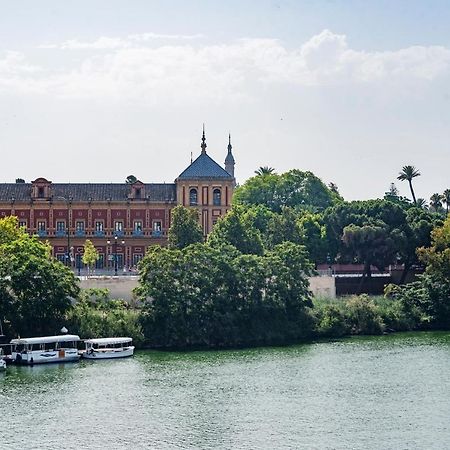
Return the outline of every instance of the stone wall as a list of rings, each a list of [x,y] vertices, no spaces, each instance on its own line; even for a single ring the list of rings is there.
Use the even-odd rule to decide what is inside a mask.
[[[312,292],[314,297],[319,297],[336,298],[336,288],[335,277],[327,276],[315,276],[315,277],[309,277],[310,289]]]
[[[80,287],[83,289],[89,289],[94,288],[99,289],[108,289],[110,293],[110,298],[115,299],[122,299],[128,301],[133,300],[133,290],[138,284],[138,276],[122,276],[114,277],[80,277]]]
[[[117,299],[122,299],[128,301],[133,300],[133,290],[138,284],[138,276],[124,276],[114,277],[80,277],[80,287],[83,289],[97,288],[108,289],[110,293],[110,298]],[[336,293],[335,278],[327,276],[318,276],[309,278],[310,288],[314,296],[320,296],[332,298],[336,298]]]

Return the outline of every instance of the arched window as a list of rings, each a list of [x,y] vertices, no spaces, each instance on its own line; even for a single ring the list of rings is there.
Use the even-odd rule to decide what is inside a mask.
[[[219,189],[214,189],[213,192],[213,205],[216,206],[220,206],[221,204],[221,190]]]
[[[198,203],[198,198],[197,189],[193,188],[191,188],[189,194],[189,202],[190,206],[196,206]]]

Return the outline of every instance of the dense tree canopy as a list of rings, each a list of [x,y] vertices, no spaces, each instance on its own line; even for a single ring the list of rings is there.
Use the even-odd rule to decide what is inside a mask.
[[[312,305],[306,277],[312,270],[304,248],[291,243],[284,243],[262,256],[251,254],[242,254],[231,246],[223,246],[219,249],[202,244],[191,245],[181,250],[156,247],[150,249],[141,264],[140,286],[137,291],[145,306],[144,328],[146,335],[152,344],[167,347],[206,346],[229,346],[287,342],[302,337],[308,332],[305,308]]]
[[[16,217],[8,217],[0,220],[0,320],[4,321],[6,330],[9,335],[19,334],[26,335],[39,335],[57,332],[64,324],[65,314],[71,306],[71,302],[78,294],[79,290],[76,279],[70,269],[51,257],[49,246],[41,242],[37,238],[30,236],[22,229],[18,229],[18,221]]]
[[[332,190],[325,185],[320,179],[310,172],[304,172],[294,169],[280,175],[270,172],[259,173],[258,175],[251,178],[236,190],[233,199],[234,204],[247,205],[263,205],[275,212],[280,213],[283,207],[290,207],[298,209],[304,209],[312,211],[321,211],[341,200],[337,191]]]
[[[196,209],[191,209],[181,206],[177,206],[172,211],[172,223],[168,233],[168,243],[170,247],[181,249],[193,243],[203,242],[203,233],[198,221],[198,213]]]

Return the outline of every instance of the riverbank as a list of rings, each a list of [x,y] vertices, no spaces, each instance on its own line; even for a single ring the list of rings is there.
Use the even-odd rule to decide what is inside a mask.
[[[335,299],[315,298],[311,308],[305,308],[297,324],[300,330],[294,330],[297,339],[292,339],[292,331],[281,334],[279,328],[275,334],[268,330],[258,336],[251,323],[248,323],[248,336],[244,333],[239,336],[233,335],[232,320],[223,323],[222,332],[223,340],[213,345],[206,340],[202,341],[198,330],[192,330],[187,327],[176,330],[167,327],[167,333],[177,333],[178,342],[183,342],[183,345],[167,345],[162,341],[149,338],[157,336],[151,327],[145,307],[131,306],[125,301],[101,299],[82,300],[76,304],[68,316],[68,326],[71,332],[78,334],[83,338],[125,335],[132,337],[138,349],[179,350],[191,350],[237,348],[246,348],[277,345],[290,345],[302,342],[311,342],[318,339],[332,339],[355,335],[379,335],[385,333],[416,330],[420,329],[418,317],[404,309],[400,301],[383,297],[371,297],[363,295]],[[198,324],[205,329],[210,325],[206,322],[207,316],[202,317],[203,322]],[[227,335],[230,339],[226,340]]]

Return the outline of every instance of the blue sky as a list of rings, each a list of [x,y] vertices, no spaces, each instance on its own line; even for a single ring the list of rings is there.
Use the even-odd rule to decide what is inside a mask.
[[[130,173],[147,182],[172,181],[188,164],[191,152],[199,153],[201,126],[205,121],[210,154],[221,164],[225,158],[228,132],[232,133],[238,181],[243,183],[259,166],[270,165],[280,172],[293,168],[313,171],[326,182],[334,181],[347,199],[381,197],[404,164],[415,164],[423,174],[416,182],[418,196],[426,197],[450,187],[448,172],[450,165],[450,6],[448,2],[388,1],[100,1],[0,1],[0,146],[2,153],[0,181],[13,181],[17,176],[30,180],[42,175],[56,182],[121,182]],[[402,193],[408,195],[407,186],[396,182]]]

